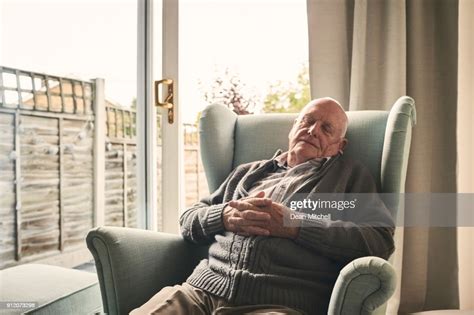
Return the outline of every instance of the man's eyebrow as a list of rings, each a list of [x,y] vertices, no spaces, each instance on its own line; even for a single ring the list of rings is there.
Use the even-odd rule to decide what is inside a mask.
[[[329,121],[324,121],[324,125],[329,126],[327,127],[333,128],[333,124]]]

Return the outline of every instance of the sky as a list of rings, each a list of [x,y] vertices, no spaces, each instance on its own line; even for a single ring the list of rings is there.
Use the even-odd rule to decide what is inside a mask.
[[[226,68],[239,75],[241,79],[255,94],[263,96],[272,82],[295,80],[299,69],[308,60],[306,9],[306,0],[181,0],[179,23],[179,96],[184,122],[195,122],[197,113],[206,105],[202,98],[202,89],[197,83],[203,82],[202,86],[207,86]],[[0,0],[0,65],[61,76],[69,76],[86,80],[99,77],[104,78],[106,83],[106,98],[124,105],[129,105],[136,94],[137,34],[137,3],[133,0]]]

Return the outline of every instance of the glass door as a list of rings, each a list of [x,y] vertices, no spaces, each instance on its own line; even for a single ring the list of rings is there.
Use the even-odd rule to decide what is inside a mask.
[[[176,1],[150,0],[63,0],[6,0],[0,2],[0,185],[2,191],[0,201],[0,269],[19,264],[40,260],[44,263],[62,261],[64,266],[76,266],[92,259],[84,241],[87,232],[93,227],[105,225],[178,232],[179,189],[179,109],[177,105],[177,58],[176,32],[173,19],[178,15]],[[174,124],[168,123],[168,109],[155,107],[154,82],[165,78],[174,79]],[[162,102],[168,100],[168,85],[160,85]]]
[[[181,207],[182,192],[181,177],[182,156],[180,108],[178,102],[178,40],[178,1],[172,0],[139,0],[138,88],[139,90],[138,107],[140,114],[136,119],[139,126],[139,137],[142,141],[141,157],[139,161],[139,179],[140,202],[147,211],[142,212],[142,225],[148,229],[174,233],[178,233],[178,214]]]

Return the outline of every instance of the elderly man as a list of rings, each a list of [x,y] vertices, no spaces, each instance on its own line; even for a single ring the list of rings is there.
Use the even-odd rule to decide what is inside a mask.
[[[341,155],[348,141],[344,137],[347,129],[348,119],[341,105],[329,97],[312,101],[301,111],[289,134],[289,151],[284,153],[277,152],[272,159],[245,164],[237,167],[214,193],[193,206],[181,215],[180,222],[183,237],[197,244],[210,244],[208,259],[202,260],[185,283],[163,289],[139,309],[134,310],[133,314],[151,313],[178,314],[257,314],[272,312],[283,314],[326,314],[332,288],[342,267],[355,258],[371,255],[387,258],[394,251],[392,222],[389,212],[383,205],[368,211],[362,211],[350,221],[336,220],[316,220],[298,219],[296,224],[284,224],[291,212],[288,204],[298,195],[313,199],[322,193],[376,193],[375,184],[368,170],[361,164]],[[389,222],[385,226],[379,222]]]

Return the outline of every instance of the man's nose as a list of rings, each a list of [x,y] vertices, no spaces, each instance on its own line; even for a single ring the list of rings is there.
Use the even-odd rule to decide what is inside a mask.
[[[319,132],[319,124],[320,123],[316,122],[308,128],[308,134],[310,134],[312,136],[316,136]]]

